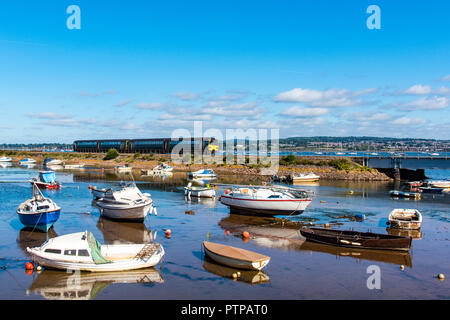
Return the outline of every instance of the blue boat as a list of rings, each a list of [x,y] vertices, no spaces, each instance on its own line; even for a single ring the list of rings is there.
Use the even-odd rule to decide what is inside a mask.
[[[52,200],[44,197],[38,187],[34,182],[33,185],[33,193],[32,198],[24,202],[18,207],[17,212],[21,223],[28,227],[46,232],[49,230],[58,219],[60,215],[61,208]]]

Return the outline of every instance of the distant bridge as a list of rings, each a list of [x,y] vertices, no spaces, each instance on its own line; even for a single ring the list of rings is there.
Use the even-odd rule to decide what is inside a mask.
[[[408,169],[412,170],[423,169],[450,169],[450,157],[445,156],[443,157],[437,157],[435,156],[431,157],[421,156],[411,157],[413,156],[405,157],[389,157],[383,156],[377,157],[371,156],[373,157],[366,157],[358,159],[364,166],[380,169]],[[354,160],[357,160],[356,156]]]

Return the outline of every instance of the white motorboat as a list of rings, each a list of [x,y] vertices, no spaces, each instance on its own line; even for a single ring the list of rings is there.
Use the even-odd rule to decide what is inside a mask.
[[[90,189],[95,199],[98,199],[107,197],[111,197],[113,193],[124,189],[128,187],[134,188],[134,183],[129,183],[121,182],[120,186],[106,188],[98,188],[94,186]]]
[[[308,206],[312,200],[305,191],[279,186],[257,187],[250,186],[248,187],[235,187],[231,189],[227,189],[224,195],[219,198],[220,202],[230,208],[230,213],[236,214],[269,216],[282,215],[297,215],[302,213]]]
[[[164,175],[172,172],[173,171],[173,167],[165,163],[160,163],[151,170],[141,170],[141,174],[148,175]]]
[[[145,219],[149,212],[153,212],[153,202],[149,193],[142,193],[134,184],[118,190],[109,189],[105,192],[105,196],[99,199],[96,203],[96,205],[100,210],[101,215],[107,218],[118,220],[135,221],[142,221]]]
[[[0,162],[0,168],[4,168],[11,167],[12,165],[12,163],[8,162]]]
[[[450,188],[450,181],[448,180],[430,180],[432,181],[428,181],[428,183],[431,187],[438,188],[443,188],[445,189]]]
[[[63,168],[66,169],[79,169],[84,168],[85,165],[83,164],[67,164],[69,165],[64,165]]]
[[[312,173],[308,173],[304,174],[303,173],[295,174],[292,178],[293,182],[315,182],[319,180],[320,178],[321,177],[317,175],[311,172]]]
[[[389,215],[389,223],[391,228],[412,229],[420,229],[422,221],[422,215],[418,210],[414,209],[393,209]]]
[[[29,158],[25,158],[27,159],[23,159],[18,162],[22,165],[24,165],[35,164],[36,162],[36,160]]]
[[[124,164],[124,166],[117,166],[116,165],[115,170],[120,173],[121,172],[132,172],[132,167],[128,164]]]
[[[8,157],[1,157],[0,159],[0,163],[1,161],[2,163],[4,162],[8,163],[6,162],[12,162],[13,160],[12,158]]]
[[[61,165],[63,164],[63,161],[58,159],[48,158],[45,159],[43,164],[46,166]]]
[[[213,260],[219,263],[230,267],[249,270],[260,270],[266,266],[270,262],[270,257],[251,251],[222,244],[203,241],[203,245],[205,252],[205,254]]]
[[[203,169],[193,172],[191,172],[188,174],[189,178],[193,179],[196,178],[215,178],[216,176],[216,175],[212,169]]]
[[[185,191],[185,195],[189,198],[190,197],[197,197],[214,198],[216,195],[215,189],[208,185],[205,187],[195,186],[191,186],[193,185],[190,181],[186,187],[184,187]]]
[[[91,232],[85,231],[52,238],[47,241],[39,247],[31,248],[27,247],[27,251],[32,257],[36,261],[41,265],[48,268],[97,272],[120,271],[132,270],[146,268],[155,266],[160,261],[164,254],[164,250],[161,244],[155,242],[138,244],[116,244],[102,245],[96,240]]]

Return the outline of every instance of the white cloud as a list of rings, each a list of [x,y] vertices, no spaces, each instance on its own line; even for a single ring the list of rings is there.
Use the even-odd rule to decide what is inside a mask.
[[[323,91],[308,89],[296,88],[289,91],[283,92],[272,99],[277,102],[300,102],[312,107],[348,107],[360,104],[363,101],[354,99],[355,97],[371,93],[373,93],[378,90],[374,88],[366,89],[354,92],[344,89],[332,89]]]
[[[439,79],[442,81],[450,81],[450,74],[449,74],[445,76],[444,76],[441,78]]]
[[[118,103],[112,106],[117,107],[122,107],[132,102],[132,100],[130,99],[128,100],[126,100]]]
[[[403,93],[407,94],[416,95],[420,95],[427,94],[431,93],[431,87],[428,85],[424,85],[418,84],[412,86],[403,92]]]
[[[417,125],[426,123],[426,120],[419,118],[415,118],[401,117],[391,121],[391,124],[398,125]]]
[[[193,93],[183,92],[180,92],[172,94],[172,96],[182,100],[190,101],[191,100],[195,100],[199,98],[200,96],[200,95]]]
[[[293,106],[281,112],[281,115],[285,116],[298,117],[315,117],[320,116],[326,114],[329,110],[325,108],[302,108],[298,106]]]
[[[426,97],[420,98],[420,99],[405,103],[403,108],[401,109],[408,110],[437,110],[447,108],[449,103],[449,99],[445,97],[439,97],[435,96],[431,98]]]
[[[361,121],[365,122],[370,121],[384,121],[389,119],[392,118],[392,115],[386,113],[380,112],[357,112],[346,115],[350,120],[357,121]]]
[[[33,118],[41,119],[58,120],[65,119],[69,119],[73,118],[73,116],[69,114],[58,114],[51,112],[46,112],[42,113],[37,113],[39,114],[33,113],[27,113],[27,116]]]
[[[159,109],[165,106],[161,103],[138,103],[134,105],[136,106],[134,107],[141,109]]]

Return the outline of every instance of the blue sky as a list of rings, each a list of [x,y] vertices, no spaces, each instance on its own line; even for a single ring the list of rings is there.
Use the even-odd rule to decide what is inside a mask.
[[[166,137],[179,127],[193,131],[193,121],[203,121],[203,127],[222,130],[236,128],[279,128],[281,137],[325,135],[342,136],[381,136],[450,139],[449,101],[450,95],[450,2],[445,1],[186,1],[58,1],[4,1],[0,3],[0,143],[71,142],[76,139]],[[381,10],[381,30],[369,30],[366,25],[368,5],[377,4]],[[81,10],[81,30],[69,30],[66,25],[68,5],[78,5]]]

